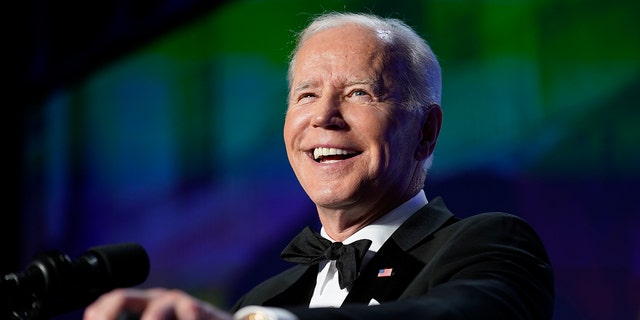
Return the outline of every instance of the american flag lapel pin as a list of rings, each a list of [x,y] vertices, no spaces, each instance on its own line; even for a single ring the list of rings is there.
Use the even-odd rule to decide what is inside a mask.
[[[377,277],[389,277],[391,276],[393,272],[393,268],[383,268],[378,271]]]

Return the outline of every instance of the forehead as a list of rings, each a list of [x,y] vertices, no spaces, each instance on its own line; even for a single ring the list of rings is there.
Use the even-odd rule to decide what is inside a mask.
[[[297,55],[298,60],[303,59],[311,55],[332,52],[340,53],[346,55],[362,54],[366,53],[383,51],[385,47],[383,42],[376,31],[366,27],[353,24],[341,25],[343,26],[332,27],[318,32],[309,37],[301,45]]]
[[[381,33],[369,27],[355,24],[346,24],[332,27],[319,31],[318,31],[307,38],[302,45],[303,46],[318,42],[322,43],[334,42],[339,42],[345,45],[353,44],[355,43],[373,45],[381,45],[382,43]]]
[[[338,73],[343,76],[367,73],[371,76],[383,72],[387,48],[379,33],[372,29],[356,25],[344,25],[317,32],[302,43],[296,57],[294,69],[294,82],[302,81],[301,76],[307,77],[315,75],[319,76],[318,72],[325,72],[332,73],[335,77]]]

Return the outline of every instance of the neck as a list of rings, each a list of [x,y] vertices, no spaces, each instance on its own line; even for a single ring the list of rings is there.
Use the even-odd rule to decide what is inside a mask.
[[[358,231],[402,204],[410,199],[423,189],[424,181],[424,173],[417,175],[415,171],[413,177],[406,187],[402,193],[390,193],[376,201],[363,203],[356,200],[350,204],[333,207],[328,207],[316,205],[320,221],[326,233],[335,241],[342,242]],[[417,165],[413,171],[423,170]]]
[[[318,210],[320,221],[326,233],[335,241],[342,242],[358,231],[385,214],[387,212],[370,213],[362,215],[354,215],[346,211],[336,210],[330,210],[318,208]]]
[[[419,190],[414,193],[406,194],[406,195],[386,204],[376,203],[367,208],[360,207],[344,208],[329,208],[317,206],[320,221],[324,230],[332,240],[342,242],[351,236],[355,233],[391,211],[407,201],[417,194]]]

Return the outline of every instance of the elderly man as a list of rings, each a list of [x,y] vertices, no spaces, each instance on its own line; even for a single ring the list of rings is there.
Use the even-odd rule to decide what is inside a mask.
[[[437,60],[426,42],[402,21],[363,14],[331,13],[316,18],[300,35],[289,69],[289,104],[284,127],[284,137],[288,159],[301,185],[315,204],[322,226],[319,234],[307,228],[283,251],[282,258],[298,264],[259,285],[241,298],[229,314],[176,289],[116,290],[103,296],[85,310],[85,319],[114,319],[124,312],[139,314],[144,319],[373,319],[550,319],[553,307],[553,275],[544,247],[534,230],[517,216],[501,213],[484,213],[460,220],[449,212],[440,197],[428,201],[422,190],[441,126],[442,114],[440,105],[441,77]]]

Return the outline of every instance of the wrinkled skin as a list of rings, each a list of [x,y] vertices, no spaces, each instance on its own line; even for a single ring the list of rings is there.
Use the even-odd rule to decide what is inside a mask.
[[[402,88],[395,86],[394,76],[398,75],[397,66],[390,60],[386,45],[369,29],[352,25],[320,31],[306,41],[301,48],[296,59],[289,98],[289,104],[284,127],[284,137],[288,158],[301,185],[317,207],[323,227],[334,240],[341,241],[358,230],[413,196],[423,187],[424,175],[421,164],[433,151],[440,125],[441,117],[439,106],[433,106],[425,117],[401,107]],[[317,160],[313,155],[315,148],[334,148],[342,153]]]

